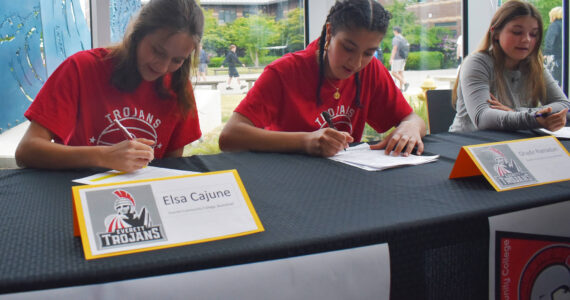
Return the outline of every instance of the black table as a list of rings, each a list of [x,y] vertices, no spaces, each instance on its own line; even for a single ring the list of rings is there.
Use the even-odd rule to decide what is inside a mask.
[[[270,260],[381,243],[389,243],[391,266],[391,299],[483,299],[488,298],[489,216],[570,200],[570,181],[497,193],[482,176],[452,180],[448,177],[461,146],[532,137],[532,132],[478,132],[469,134],[435,134],[425,138],[426,155],[440,154],[438,162],[377,172],[368,172],[329,160],[297,154],[255,153],[247,152],[157,160],[156,166],[205,172],[236,168],[265,229],[262,233],[212,242],[87,261],[84,257],[80,239],[73,236],[72,216],[71,181],[103,170],[86,169],[59,171],[26,169],[0,170],[0,293],[5,293],[99,283]],[[569,150],[570,141],[563,141],[564,146]]]

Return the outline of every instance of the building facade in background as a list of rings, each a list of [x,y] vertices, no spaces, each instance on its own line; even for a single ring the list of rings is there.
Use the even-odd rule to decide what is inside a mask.
[[[213,14],[218,20],[220,24],[228,23],[233,21],[237,18],[244,17],[248,17],[249,15],[262,14],[269,16],[274,16],[276,20],[280,20],[286,17],[288,12],[292,10],[303,6],[303,0],[201,0],[200,3],[203,8],[207,10],[213,10]]]

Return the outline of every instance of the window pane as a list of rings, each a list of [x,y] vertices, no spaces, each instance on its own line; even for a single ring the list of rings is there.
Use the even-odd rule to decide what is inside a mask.
[[[540,12],[543,22],[544,31],[542,49],[544,57],[545,68],[549,70],[554,79],[558,82],[559,86],[562,86],[562,71],[563,29],[563,4],[561,0],[535,0],[530,2],[536,6]]]
[[[462,0],[448,0],[444,1],[432,0],[419,1],[405,0],[380,0],[380,2],[393,16],[386,34],[380,46],[383,53],[380,58],[385,66],[392,72],[396,85],[401,88],[405,97],[412,106],[415,112],[427,121],[427,110],[425,106],[425,91],[432,89],[450,89],[454,84],[462,57]],[[409,44],[409,54],[405,60],[404,71],[399,73],[396,69],[392,69],[392,62],[396,68],[401,55],[397,53],[392,54],[393,48],[399,44],[399,38],[395,38],[395,27],[401,28],[401,34]],[[403,81],[399,76],[403,74]]]
[[[304,5],[302,0],[282,0],[278,1],[264,0],[250,1],[226,0],[200,0],[201,5],[204,10],[206,22],[203,40],[203,47],[206,52],[211,55],[210,67],[219,67],[232,43],[238,47],[236,52],[241,62],[249,66],[264,66],[286,53],[304,49]]]

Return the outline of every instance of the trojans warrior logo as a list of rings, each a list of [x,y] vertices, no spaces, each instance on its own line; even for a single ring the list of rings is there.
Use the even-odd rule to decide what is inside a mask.
[[[145,206],[137,214],[135,199],[129,192],[120,189],[112,192],[116,198],[114,202],[114,206],[116,213],[106,217],[104,223],[107,232],[98,234],[103,248],[113,246],[137,243],[162,239],[163,238],[160,230],[160,226],[152,226],[151,218]]]

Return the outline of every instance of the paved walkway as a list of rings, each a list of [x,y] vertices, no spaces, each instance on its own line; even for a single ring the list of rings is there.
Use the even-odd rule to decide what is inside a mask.
[[[405,71],[404,75],[406,80],[410,85],[406,93],[413,94],[417,94],[421,92],[421,88],[420,87],[424,81],[429,75],[432,79],[445,77],[450,78],[455,77],[457,70],[455,69],[430,70],[422,71]],[[247,93],[247,87],[243,88],[240,88],[235,79],[232,79],[231,86],[234,89],[226,89],[228,75],[212,75],[206,77],[208,81],[224,81],[217,86],[222,95],[227,94],[243,94]],[[450,85],[449,81],[438,80],[434,80],[437,89],[449,89]],[[255,78],[259,76],[259,73],[255,74],[240,74],[240,79]],[[197,89],[209,89],[212,87],[206,86],[198,86]],[[241,85],[247,85],[246,81],[241,79]],[[193,78],[191,82],[195,82],[195,78]]]

